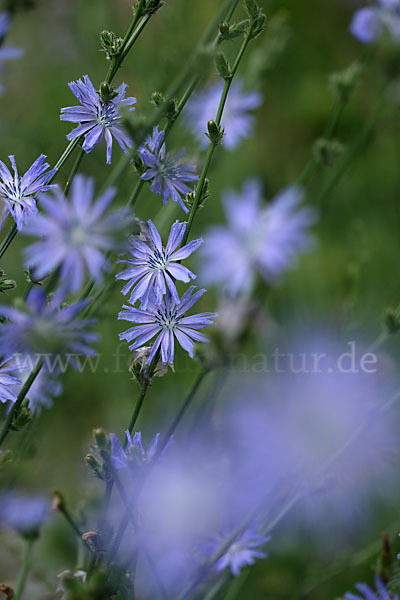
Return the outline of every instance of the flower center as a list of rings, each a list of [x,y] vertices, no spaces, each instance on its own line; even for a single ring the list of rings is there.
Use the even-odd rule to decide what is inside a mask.
[[[19,204],[23,206],[23,200],[24,196],[23,191],[21,185],[21,179],[15,179],[10,181],[9,181],[0,186],[0,191],[5,198],[9,200],[13,204]]]
[[[159,250],[155,248],[152,255],[148,256],[147,261],[149,268],[154,271],[160,272],[165,271],[168,265],[168,257],[164,249],[160,252]]]
[[[66,231],[65,236],[66,241],[69,246],[78,247],[78,248],[83,246],[87,243],[88,237],[88,233],[86,229],[82,225],[78,224],[75,224]]]
[[[105,128],[109,128],[115,125],[120,121],[119,116],[115,106],[112,102],[107,103],[101,103],[97,109],[97,117],[96,119],[98,124]]]
[[[181,319],[177,315],[176,309],[168,309],[163,307],[157,311],[155,318],[156,321],[162,329],[167,330],[173,332]]]

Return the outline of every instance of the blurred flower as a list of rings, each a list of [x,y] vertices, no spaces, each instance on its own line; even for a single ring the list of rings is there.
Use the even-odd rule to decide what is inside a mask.
[[[151,462],[157,450],[160,435],[158,432],[150,443],[146,451],[142,444],[141,433],[139,432],[134,434],[133,438],[128,430],[126,431],[127,447],[125,451],[118,438],[113,434],[110,435],[111,443],[111,457],[114,468],[118,470],[127,467],[130,459],[136,463],[141,464]]]
[[[362,43],[366,44],[374,42],[384,33],[388,33],[396,43],[400,43],[400,0],[376,0],[375,5],[359,9],[354,15],[350,27],[350,31],[355,38]]]
[[[63,293],[80,291],[87,275],[99,286],[103,281],[103,272],[109,268],[109,263],[103,252],[122,246],[116,235],[125,225],[125,211],[118,211],[107,215],[105,213],[115,195],[115,191],[112,187],[94,202],[94,179],[78,174],[72,181],[71,200],[67,199],[58,187],[53,196],[41,195],[40,202],[44,212],[31,219],[24,230],[27,235],[37,236],[41,240],[27,247],[24,252],[27,266],[33,270],[36,280],[41,280],[55,270],[60,268],[59,287]]]
[[[166,204],[169,198],[178,203],[185,213],[189,212],[183,201],[182,196],[184,196],[193,190],[183,182],[192,182],[198,180],[198,176],[194,174],[196,169],[195,166],[182,163],[181,160],[184,155],[184,151],[177,153],[166,153],[166,147],[164,142],[165,132],[163,131],[159,132],[158,127],[154,127],[152,136],[147,137],[145,145],[139,151],[141,157],[144,163],[148,168],[141,177],[145,181],[152,180],[151,191],[158,195],[162,195],[163,199],[163,204]]]
[[[14,491],[10,491],[3,494],[0,498],[0,524],[8,526],[16,530],[22,535],[26,537],[36,537],[50,514],[51,504],[48,499],[38,496],[33,496],[22,495]]]
[[[177,304],[168,291],[162,302],[157,304],[154,298],[149,300],[147,310],[140,310],[123,304],[124,311],[120,312],[118,316],[118,320],[126,320],[137,324],[118,336],[132,343],[129,347],[132,351],[142,346],[150,339],[157,335],[147,362],[151,363],[156,353],[160,348],[162,364],[174,364],[175,338],[192,359],[194,355],[195,341],[208,343],[209,339],[205,334],[196,331],[213,324],[212,319],[216,317],[216,313],[200,313],[190,316],[184,316],[187,311],[196,303],[206,290],[202,289],[194,293],[195,286],[190,286]]]
[[[15,386],[21,385],[21,380],[15,376],[8,374],[16,371],[20,371],[20,367],[14,364],[10,364],[11,358],[9,357],[0,364],[0,402],[3,403],[10,401],[13,403],[16,401],[17,395],[15,390]]]
[[[221,125],[225,133],[223,143],[227,150],[234,150],[242,140],[252,135],[254,124],[254,118],[249,112],[259,107],[262,103],[262,95],[258,92],[243,92],[243,81],[235,80],[231,87],[223,114]],[[208,121],[216,118],[224,83],[218,82],[207,89],[194,95],[189,101],[185,110],[186,122],[203,147],[207,147],[209,141],[206,135]]]
[[[39,414],[43,408],[50,408],[53,404],[53,399],[61,395],[63,388],[62,383],[54,378],[57,374],[57,368],[51,374],[46,365],[44,365],[31,386],[26,396],[29,401],[29,409],[34,414]],[[36,357],[27,355],[23,356],[16,354],[15,359],[21,381],[15,391],[17,396],[36,363]]]
[[[377,592],[375,592],[366,584],[359,583],[355,586],[358,591],[363,595],[361,596],[351,593],[347,593],[345,596],[345,600],[399,600],[398,594],[392,595],[388,590],[385,585],[377,575],[375,578],[375,583]]]
[[[44,192],[56,186],[54,185],[46,185],[53,177],[57,171],[55,168],[45,173],[50,164],[44,162],[47,157],[42,154],[31,166],[23,176],[19,176],[14,156],[9,157],[14,172],[14,176],[2,161],[0,161],[0,196],[4,201],[6,205],[6,209],[2,217],[2,223],[9,212],[15,221],[18,229],[21,230],[29,215],[37,215],[37,208],[35,199],[33,196],[39,192]]]
[[[0,14],[0,75],[2,70],[2,64],[3,60],[9,60],[16,59],[20,58],[23,53],[21,49],[13,47],[8,47],[3,45],[3,41],[9,30],[10,26],[10,13],[5,11]],[[4,88],[0,82],[0,94],[2,93]]]
[[[0,354],[4,354],[6,350],[13,353],[43,354],[52,356],[56,359],[65,354],[73,361],[74,357],[72,353],[91,356],[95,354],[94,350],[87,345],[98,340],[98,335],[86,329],[94,325],[95,319],[79,319],[78,317],[88,302],[83,301],[60,308],[55,298],[47,304],[45,292],[38,287],[34,287],[29,294],[24,311],[16,308],[0,305],[0,315],[6,319],[0,328]]]
[[[218,559],[215,563],[214,568],[218,571],[222,571],[229,567],[234,576],[240,575],[241,570],[244,566],[254,564],[256,558],[266,558],[266,554],[256,549],[265,544],[271,538],[261,536],[255,533],[253,529],[248,528],[233,539],[224,553]],[[230,532],[225,535],[216,535],[203,546],[206,551],[210,560],[225,544],[227,544],[234,532]]]
[[[82,79],[69,83],[70,89],[82,106],[76,106],[61,108],[60,120],[81,124],[67,135],[67,139],[71,140],[84,135],[85,137],[82,147],[84,151],[88,153],[105,137],[107,149],[107,164],[111,163],[113,136],[125,153],[132,146],[131,141],[121,126],[121,118],[120,111],[122,107],[131,107],[136,103],[136,99],[132,97],[125,98],[127,84],[121,84],[116,90],[116,96],[105,102],[94,87],[89,77],[85,75]]]
[[[178,249],[186,229],[187,223],[181,223],[177,221],[172,225],[167,244],[163,247],[160,235],[151,220],[148,220],[148,243],[141,241],[138,237],[132,238],[131,249],[130,249],[133,259],[119,261],[120,264],[126,264],[131,266],[117,275],[116,279],[129,280],[122,290],[124,295],[131,291],[129,302],[133,305],[137,300],[141,300],[141,308],[146,309],[152,293],[154,292],[157,302],[161,302],[168,288],[173,300],[177,303],[179,299],[174,281],[178,280],[186,283],[196,277],[190,270],[180,264],[180,261],[190,256],[202,244],[202,239],[195,240]]]
[[[316,220],[315,212],[311,208],[301,206],[302,192],[298,187],[288,188],[278,195],[269,205],[261,207],[262,187],[258,179],[247,179],[240,193],[228,192],[223,198],[228,225],[211,227],[205,237],[205,243],[201,250],[201,276],[204,283],[224,288],[233,295],[241,294],[251,291],[254,284],[256,272],[260,274],[267,283],[272,284],[292,266],[298,254],[309,249],[311,240],[308,229]]]

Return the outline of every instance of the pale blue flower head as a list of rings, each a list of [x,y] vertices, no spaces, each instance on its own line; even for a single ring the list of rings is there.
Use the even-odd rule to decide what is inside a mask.
[[[398,594],[391,594],[381,579],[376,575],[375,580],[376,591],[370,588],[367,584],[359,583],[355,586],[357,590],[361,595],[350,593],[345,594],[345,600],[399,600]]]
[[[211,226],[205,236],[205,242],[201,250],[201,269],[200,276],[204,283],[222,288],[232,295],[238,295],[250,292],[254,285],[257,273],[269,284],[274,284],[295,262],[299,254],[309,249],[312,241],[309,230],[316,219],[315,211],[301,204],[303,194],[298,187],[288,188],[275,197],[269,205],[262,205],[262,186],[258,179],[247,179],[240,193],[230,191],[223,197],[227,226]]]
[[[98,335],[89,329],[97,322],[92,319],[85,319],[79,316],[88,303],[84,301],[69,305],[60,308],[56,297],[47,303],[45,293],[40,287],[34,287],[29,294],[24,310],[4,305],[0,305],[0,315],[7,320],[0,326],[0,354],[4,355],[6,351],[14,354],[18,353],[35,355],[40,354],[57,357],[67,354],[73,358],[74,354],[81,355],[95,355],[95,351],[89,345],[98,340]]]
[[[236,78],[231,87],[225,107],[221,124],[225,134],[222,142],[224,147],[230,151],[235,150],[242,141],[253,134],[255,119],[251,112],[258,108],[262,103],[262,96],[259,92],[251,91],[246,93],[243,89],[243,82]],[[200,143],[202,147],[207,147],[209,141],[206,135],[208,121],[216,118],[223,89],[223,83],[219,82],[194,95],[189,101],[185,110],[185,119],[186,123]]]
[[[120,112],[122,107],[132,110],[137,99],[131,97],[125,98],[127,85],[123,83],[116,90],[116,96],[107,102],[103,101],[98,92],[94,87],[89,77],[85,75],[82,79],[69,83],[70,89],[80,103],[80,106],[62,108],[60,118],[62,120],[80,124],[67,135],[67,139],[71,140],[84,135],[83,150],[88,153],[105,137],[107,152],[107,164],[111,163],[113,137],[122,149],[126,154],[132,143],[122,126],[121,116]]]
[[[9,491],[0,496],[0,524],[10,527],[25,537],[37,537],[41,528],[49,517],[51,512],[51,505],[48,499],[37,495],[23,495],[13,491]]]
[[[49,164],[45,162],[46,156],[41,154],[23,176],[19,176],[14,156],[9,156],[10,161],[13,169],[13,175],[4,163],[0,160],[0,198],[5,202],[5,210],[3,211],[2,222],[9,212],[16,223],[18,230],[21,230],[30,215],[37,215],[37,209],[35,197],[39,192],[44,192],[56,186],[54,185],[49,185],[49,181],[53,178],[57,170],[55,168],[48,171]]]
[[[181,248],[179,247],[186,229],[187,223],[177,221],[172,225],[167,243],[164,247],[160,235],[150,219],[147,224],[147,228],[144,232],[145,241],[141,240],[138,236],[132,237],[130,251],[133,259],[121,260],[119,264],[125,264],[129,267],[117,275],[116,279],[129,281],[122,290],[123,295],[130,293],[129,302],[133,305],[140,299],[141,309],[146,309],[153,294],[155,295],[157,302],[161,302],[168,289],[175,302],[180,302],[174,281],[178,280],[186,283],[197,276],[179,262],[187,258],[202,244],[202,239],[193,240]]]
[[[185,183],[190,182],[197,181],[198,177],[195,173],[197,167],[182,163],[184,151],[177,153],[167,153],[164,140],[165,136],[165,131],[159,131],[157,126],[153,128],[153,134],[146,139],[146,143],[139,151],[141,157],[147,169],[141,178],[146,181],[152,181],[150,189],[154,193],[163,197],[163,203],[166,204],[169,198],[178,203],[184,212],[189,212],[183,201],[183,197],[193,190]]]
[[[209,338],[204,334],[198,331],[213,324],[212,319],[216,317],[216,313],[200,313],[185,317],[186,312],[199,300],[206,290],[202,289],[195,292],[195,286],[190,286],[177,304],[168,291],[161,303],[157,303],[155,298],[149,300],[146,310],[138,309],[127,305],[123,305],[124,310],[119,313],[118,319],[132,322],[134,326],[119,335],[121,340],[126,340],[130,343],[129,348],[134,350],[143,346],[150,340],[156,336],[147,363],[151,363],[156,353],[160,349],[162,363],[173,365],[175,350],[175,338],[183,349],[193,358],[195,349],[195,342],[208,342]]]
[[[141,433],[137,431],[132,437],[129,431],[125,431],[127,443],[125,450],[115,434],[110,434],[111,446],[111,458],[114,468],[118,470],[126,468],[129,465],[143,465],[151,462],[155,456],[157,451],[160,435],[158,432],[146,448],[143,447]],[[172,438],[171,438],[161,452],[161,456],[172,442]]]
[[[389,35],[395,43],[400,43],[400,0],[377,0],[373,5],[359,9],[354,15],[350,27],[350,31],[355,38],[362,43],[367,44],[377,41],[384,33]]]
[[[110,188],[95,201],[95,183],[93,178],[77,175],[73,180],[69,200],[58,187],[52,195],[40,195],[40,204],[42,212],[30,219],[24,230],[27,235],[37,236],[40,240],[24,249],[26,266],[32,269],[37,280],[41,280],[55,270],[60,268],[59,287],[63,293],[73,292],[77,293],[81,290],[86,277],[90,277],[98,285],[102,285],[104,272],[109,269],[109,263],[104,252],[122,248],[121,242],[117,235],[127,224],[124,210],[111,213],[106,212],[115,194],[115,189]]]
[[[218,571],[223,571],[229,568],[233,576],[239,576],[242,568],[249,565],[253,565],[256,559],[265,559],[267,556],[260,548],[269,541],[270,538],[259,535],[252,527],[249,527],[234,537],[234,531],[230,531],[223,534],[219,534],[215,535],[209,540],[202,545],[203,550],[207,552],[208,559],[212,559],[215,554],[231,539],[231,542],[223,554],[215,561],[214,568]]]
[[[20,367],[12,362],[12,357],[10,357],[0,363],[0,402],[3,403],[10,402],[15,403],[17,396],[16,387],[21,384],[21,379],[15,376],[20,372]]]

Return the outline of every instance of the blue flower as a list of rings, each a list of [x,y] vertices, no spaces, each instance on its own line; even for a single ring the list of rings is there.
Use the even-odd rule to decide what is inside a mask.
[[[135,433],[133,438],[128,430],[126,430],[127,448],[125,451],[116,435],[114,434],[110,434],[111,444],[111,457],[114,468],[118,470],[127,467],[130,461],[140,464],[150,463],[156,453],[160,435],[158,432],[148,446],[147,450],[145,450],[142,444],[141,433],[139,432]],[[167,449],[171,442],[170,440],[163,452]]]
[[[55,368],[51,374],[45,364],[35,379],[26,396],[29,401],[29,409],[34,414],[40,414],[43,408],[50,408],[53,404],[53,399],[61,395],[63,388],[62,383],[55,378],[58,373],[59,369]],[[16,365],[19,370],[19,376],[21,380],[18,386],[14,386],[16,396],[21,389],[35,365],[37,360],[35,356],[23,355],[14,355]]]
[[[375,583],[377,592],[374,592],[368,585],[360,583],[355,586],[358,591],[362,594],[362,596],[356,595],[352,593],[347,593],[345,596],[345,600],[399,600],[398,595],[391,595],[382,581],[377,575],[375,578]]]
[[[234,81],[231,87],[223,114],[221,125],[225,132],[223,144],[227,150],[232,151],[245,139],[251,137],[254,127],[254,116],[249,113],[258,108],[262,103],[262,95],[258,92],[243,92],[243,83],[240,79]],[[185,110],[185,119],[188,126],[203,147],[207,147],[209,141],[206,135],[208,121],[216,118],[217,113],[223,89],[223,83],[219,82],[194,95],[189,101]]]
[[[364,7],[360,9],[354,14],[350,27],[350,31],[355,38],[362,43],[366,44],[374,42],[385,33],[388,33],[396,43],[400,43],[400,0],[377,0],[375,6]]]
[[[15,389],[20,383],[21,385],[21,380],[13,375],[9,375],[16,371],[20,371],[20,367],[14,364],[10,364],[11,357],[0,363],[0,402],[3,403],[10,402],[15,403],[17,396]]]
[[[115,234],[125,226],[125,212],[120,211],[106,215],[104,214],[115,195],[115,190],[111,187],[94,203],[94,179],[80,175],[73,179],[71,191],[71,201],[67,199],[58,187],[51,198],[47,195],[40,195],[40,204],[44,211],[31,219],[24,230],[27,235],[37,236],[41,239],[25,249],[25,260],[28,267],[33,269],[36,279],[40,280],[56,269],[60,269],[59,287],[62,292],[66,293],[70,291],[76,293],[81,290],[86,276],[92,278],[98,286],[102,284],[104,271],[109,268],[109,263],[103,252],[122,247]]]
[[[240,575],[241,570],[244,566],[254,564],[256,558],[266,558],[267,555],[263,552],[256,549],[265,544],[271,538],[258,535],[250,528],[235,537],[225,552],[215,563],[215,568],[218,572],[229,568],[234,576]],[[207,552],[210,559],[230,538],[233,532],[223,535],[216,535],[209,541],[202,546]]]
[[[25,310],[0,305],[0,315],[7,320],[0,326],[0,354],[11,353],[25,353],[38,355],[42,354],[56,356],[72,353],[87,355],[95,355],[94,350],[88,345],[98,340],[98,334],[86,330],[96,322],[91,319],[79,319],[78,316],[87,305],[88,301],[83,301],[60,308],[55,296],[48,304],[44,291],[38,287],[34,287],[28,296]]]
[[[211,227],[206,235],[201,252],[202,261],[201,276],[205,283],[225,288],[232,295],[242,294],[251,290],[254,284],[256,273],[260,273],[264,280],[270,284],[275,283],[283,273],[291,267],[299,253],[308,250],[310,246],[309,228],[316,220],[315,212],[310,208],[301,206],[302,194],[299,188],[293,187],[284,190],[267,206],[261,206],[262,196],[262,186],[257,179],[247,179],[241,193],[228,192],[223,199],[228,226]]]
[[[3,41],[9,30],[10,24],[10,14],[7,12],[2,12],[0,15],[0,75],[2,70],[2,64],[3,60],[11,60],[20,58],[22,54],[22,50],[18,48],[5,46],[3,45]],[[2,93],[4,88],[0,82],[0,94]]]
[[[179,249],[179,247],[186,229],[187,223],[181,223],[177,221],[172,225],[167,243],[165,248],[162,244],[161,238],[154,224],[149,219],[148,224],[148,235],[146,231],[146,243],[137,237],[132,238],[130,251],[133,259],[118,261],[131,266],[117,275],[117,279],[128,280],[121,292],[125,295],[131,291],[129,302],[133,305],[137,300],[141,300],[141,308],[145,310],[154,291],[157,302],[161,302],[168,288],[176,304],[179,299],[174,281],[178,280],[186,283],[197,276],[181,264],[181,260],[189,257],[202,243],[202,239],[195,240]]]
[[[173,365],[175,337],[183,349],[193,358],[194,354],[195,341],[202,342],[208,342],[209,338],[198,330],[213,324],[212,319],[218,315],[214,313],[201,313],[190,316],[183,316],[207,290],[202,289],[194,293],[194,286],[190,286],[177,304],[168,291],[162,302],[158,303],[153,299],[149,300],[147,310],[137,309],[126,305],[122,306],[125,310],[119,313],[118,319],[133,322],[135,326],[120,334],[120,339],[133,342],[129,347],[132,351],[138,348],[157,335],[146,363],[151,363],[157,351],[161,350],[162,363]]]
[[[44,192],[56,186],[47,184],[53,178],[57,170],[55,168],[45,173],[50,164],[44,162],[47,156],[40,155],[23,176],[19,176],[14,156],[9,157],[14,172],[14,176],[0,159],[0,197],[4,200],[6,207],[2,217],[2,223],[9,212],[16,223],[18,230],[21,230],[28,217],[37,213],[37,208],[34,196],[39,192]]]
[[[178,203],[185,213],[189,212],[181,197],[184,196],[193,190],[183,182],[190,182],[197,181],[198,177],[194,174],[196,169],[194,165],[188,165],[181,162],[184,152],[176,153],[166,153],[166,147],[164,142],[165,132],[159,131],[157,126],[153,128],[153,135],[148,137],[145,144],[139,151],[141,157],[144,163],[148,168],[141,178],[146,181],[152,180],[151,191],[158,195],[162,195],[164,205],[168,200],[170,196],[174,202]]]
[[[107,102],[103,101],[89,78],[86,74],[82,79],[69,83],[70,89],[82,106],[76,106],[61,108],[60,120],[81,124],[66,136],[70,140],[85,135],[84,142],[82,146],[83,150],[88,153],[105,137],[107,149],[107,164],[111,163],[113,136],[125,153],[131,146],[131,140],[122,128],[120,111],[121,107],[131,107],[136,103],[136,99],[132,97],[125,98],[127,84],[121,84],[116,90],[117,95]]]
[[[36,537],[40,529],[44,524],[50,515],[51,505],[47,499],[41,496],[34,496],[22,495],[13,491],[9,491],[0,496],[0,523],[14,529],[24,536],[29,537]]]

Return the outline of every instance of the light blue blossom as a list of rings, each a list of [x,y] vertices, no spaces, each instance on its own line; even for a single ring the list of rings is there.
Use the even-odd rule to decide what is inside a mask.
[[[133,106],[137,100],[132,97],[125,98],[127,85],[123,83],[116,90],[116,96],[108,101],[104,102],[98,92],[94,87],[89,77],[85,75],[82,79],[69,83],[70,89],[82,106],[76,106],[61,108],[60,120],[81,124],[67,135],[67,139],[71,140],[84,135],[83,150],[88,153],[105,137],[107,152],[107,164],[111,164],[113,136],[122,149],[126,153],[132,144],[130,139],[122,127],[120,111],[122,107],[134,110]]]
[[[147,363],[151,363],[156,353],[160,348],[162,363],[173,365],[176,338],[181,347],[193,358],[194,354],[195,342],[208,342],[210,338],[196,330],[211,326],[217,314],[207,312],[189,316],[184,316],[187,311],[196,303],[206,290],[202,289],[194,293],[194,286],[190,286],[177,304],[168,291],[161,304],[154,299],[149,300],[147,310],[137,309],[127,305],[123,306],[124,310],[118,314],[118,319],[129,321],[136,325],[119,335],[120,339],[130,341],[129,349],[134,350],[142,346],[156,335]]]
[[[4,60],[12,60],[20,58],[23,53],[21,49],[14,47],[7,46],[3,45],[3,41],[9,30],[10,26],[10,16],[9,12],[4,12],[0,13],[0,76],[3,68],[2,64]],[[0,94],[2,94],[4,88],[0,82]]]
[[[267,283],[274,284],[293,264],[299,253],[309,249],[311,240],[308,228],[316,221],[316,214],[311,208],[301,206],[302,192],[298,187],[288,188],[275,197],[269,205],[262,206],[262,185],[257,179],[247,179],[240,194],[229,190],[223,199],[228,226],[213,226],[206,233],[205,242],[201,250],[201,277],[204,283],[225,288],[227,292],[233,295],[243,294],[251,290],[255,282],[256,274],[259,273]]]
[[[0,315],[7,320],[0,326],[0,354],[15,353],[56,356],[67,354],[73,359],[73,353],[80,355],[95,355],[94,350],[88,345],[98,340],[98,335],[88,329],[94,325],[95,320],[79,318],[80,314],[89,302],[83,301],[60,308],[55,296],[47,303],[45,293],[40,287],[34,287],[29,294],[24,310],[7,306],[0,305]]]
[[[376,0],[374,5],[359,9],[354,15],[350,27],[350,31],[355,38],[362,43],[367,44],[377,41],[382,35],[386,33],[390,35],[394,42],[400,43],[400,0]]]
[[[0,159],[0,197],[6,205],[0,220],[1,225],[9,212],[16,223],[18,230],[21,230],[29,216],[37,214],[37,209],[35,197],[37,193],[46,191],[56,186],[48,184],[58,170],[54,168],[46,172],[49,167],[49,163],[45,163],[46,156],[42,154],[31,166],[23,176],[19,176],[14,156],[9,156],[14,173],[13,176],[4,163]]]
[[[40,237],[40,240],[27,247],[24,252],[27,266],[32,269],[37,280],[41,280],[56,269],[60,268],[59,287],[63,293],[80,291],[87,276],[94,280],[97,285],[101,285],[103,281],[103,274],[109,267],[109,263],[103,252],[123,247],[115,235],[126,226],[125,212],[120,211],[109,214],[105,213],[115,195],[115,189],[111,188],[94,202],[95,184],[93,178],[77,175],[72,181],[71,200],[67,199],[58,187],[52,195],[40,195],[40,204],[43,212],[31,219],[24,230],[27,235]]]
[[[199,177],[195,174],[196,166],[185,164],[181,162],[184,152],[174,153],[166,153],[166,147],[164,141],[165,135],[165,131],[159,131],[157,126],[154,127],[152,136],[148,136],[144,145],[139,151],[141,157],[147,169],[141,178],[146,181],[152,180],[151,191],[158,195],[162,195],[164,204],[166,204],[169,198],[178,203],[184,212],[189,212],[183,201],[182,197],[191,192],[191,188],[184,182],[190,182],[197,181]]]
[[[140,432],[136,432],[132,437],[128,429],[125,433],[126,434],[127,446],[125,451],[123,447],[115,434],[110,434],[111,444],[111,457],[114,468],[119,470],[127,467],[130,462],[137,464],[143,464],[151,462],[155,455],[157,450],[160,435],[158,432],[149,444],[147,450],[144,449]],[[171,442],[170,440],[163,452],[167,449]]]
[[[355,586],[358,591],[362,594],[361,596],[351,593],[347,593],[345,596],[345,600],[399,600],[398,594],[390,594],[387,588],[380,578],[376,575],[375,580],[376,592],[371,589],[367,584],[360,583]]]
[[[148,229],[145,233],[146,242],[136,237],[132,237],[130,251],[133,258],[128,260],[120,260],[120,264],[130,265],[127,269],[118,274],[116,278],[120,280],[129,280],[122,290],[123,295],[131,293],[129,301],[132,305],[140,299],[142,309],[146,309],[152,294],[156,296],[157,302],[160,302],[168,289],[177,304],[179,299],[174,280],[188,282],[197,276],[179,262],[190,256],[202,244],[202,238],[190,242],[181,248],[179,248],[188,223],[177,221],[172,225],[167,243],[164,247],[159,233],[151,220],[148,220]]]
[[[258,535],[252,528],[248,528],[243,532],[234,537],[234,538],[224,553],[218,559],[215,563],[214,568],[218,571],[222,571],[229,568],[234,576],[240,575],[241,569],[248,565],[253,565],[257,558],[264,559],[267,555],[258,548],[264,545],[271,538]],[[203,548],[211,559],[230,538],[234,532],[231,532],[224,535],[216,535],[210,540],[203,544]]]
[[[13,375],[10,375],[10,373],[15,373],[16,371],[20,371],[20,367],[12,363],[12,356],[0,363],[0,402],[3,403],[10,402],[15,403],[17,396],[15,389],[20,383],[21,385],[21,380]]]
[[[243,92],[243,82],[236,78],[231,87],[225,107],[221,124],[225,132],[222,145],[229,151],[234,151],[243,140],[250,137],[253,132],[255,119],[251,112],[259,107],[262,103],[262,95],[258,92]],[[200,143],[202,147],[207,147],[209,141],[206,135],[208,121],[216,118],[223,89],[223,83],[219,82],[192,96],[188,103],[184,113],[186,123]]]
[[[44,524],[50,515],[51,507],[49,500],[41,496],[35,495],[30,496],[17,493],[13,491],[9,491],[0,496],[0,524],[7,526],[14,529],[24,536],[29,537],[36,537]]]

